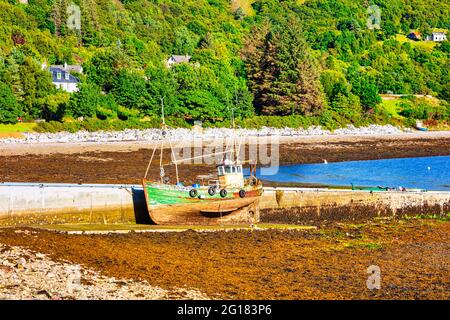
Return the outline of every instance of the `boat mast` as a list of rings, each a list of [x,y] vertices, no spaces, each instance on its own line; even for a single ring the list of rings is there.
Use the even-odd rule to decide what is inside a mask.
[[[165,128],[165,122],[164,107],[164,99],[163,97],[159,98],[161,99],[161,103],[162,115],[162,123],[164,130]]]
[[[170,138],[168,139],[171,151],[171,154],[174,161],[171,161],[175,164],[176,180],[178,185],[179,181],[178,167],[172,143]],[[164,99],[165,98],[161,97],[162,121],[163,135],[164,138],[165,138],[167,128],[168,128],[165,122],[164,105]],[[160,166],[162,169],[162,162],[163,148],[161,148]],[[161,178],[161,182],[163,182],[162,180],[162,176]],[[164,143],[164,139],[162,140]],[[163,147],[163,142],[162,145]]]
[[[237,138],[235,125],[234,114],[234,109],[235,109],[238,107],[238,98],[236,86],[235,87],[235,108],[234,107],[233,110],[232,116],[233,118],[233,131],[235,139],[235,159],[237,164],[239,160],[240,151],[242,142],[242,140],[240,140],[238,146],[237,143]]]
[[[237,155],[235,154],[234,156],[231,154],[236,153],[236,146],[235,128],[234,111],[235,107],[230,107],[228,94],[228,90],[227,89],[226,96],[227,106],[230,113],[230,122],[231,136],[229,142],[226,143],[224,157],[224,162],[227,158],[228,159],[233,162],[237,163]],[[230,155],[226,154],[230,152]]]
[[[164,116],[164,101],[162,96],[161,98],[162,116],[162,126],[161,124],[162,129],[162,133],[163,139],[161,140],[160,157],[160,179],[161,183],[163,183],[163,179],[165,172],[164,174],[164,169],[162,165],[162,161],[164,148],[164,141],[166,133],[166,128]]]
[[[163,178],[165,174],[162,162],[164,147],[164,142],[167,132],[168,127],[167,126],[165,122],[164,105],[164,99],[165,98],[161,97],[161,110],[162,122],[161,126],[162,130],[162,137],[163,137],[160,142],[160,179],[161,183],[164,183]],[[171,153],[174,160],[173,162],[175,166],[177,185],[179,182],[179,178],[177,162],[173,148],[172,143],[170,139],[168,139],[171,150]],[[146,179],[150,167],[156,151],[158,144],[156,144],[153,150],[152,155],[148,164],[144,178],[145,179]]]

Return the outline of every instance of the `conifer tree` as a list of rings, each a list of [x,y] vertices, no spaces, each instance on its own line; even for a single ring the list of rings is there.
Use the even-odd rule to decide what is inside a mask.
[[[251,89],[254,93],[256,106],[263,114],[274,115],[305,114],[305,115],[316,114],[324,108],[324,96],[319,79],[319,71],[317,65],[303,36],[301,26],[297,18],[291,17],[276,25],[265,24],[260,30],[255,30],[259,35],[248,40],[244,53],[247,65],[247,70]]]

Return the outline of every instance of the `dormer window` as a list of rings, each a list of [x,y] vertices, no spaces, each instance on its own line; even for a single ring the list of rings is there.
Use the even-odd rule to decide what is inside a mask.
[[[62,75],[61,72],[57,72],[57,79],[60,80],[61,80]]]

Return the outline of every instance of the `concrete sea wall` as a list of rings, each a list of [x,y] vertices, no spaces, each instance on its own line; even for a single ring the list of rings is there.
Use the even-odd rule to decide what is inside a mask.
[[[0,225],[48,224],[81,223],[151,223],[145,204],[142,187],[134,185],[98,185],[13,183],[0,183]],[[265,188],[260,204],[262,222],[294,223],[307,224],[319,221],[355,221],[378,216],[395,216],[429,214],[443,215],[450,212],[450,192],[379,192],[300,188]]]
[[[142,188],[131,185],[95,185],[49,184],[17,183],[2,183],[0,187],[0,225],[41,224],[76,223],[118,223],[137,222],[144,223],[149,221],[145,206]]]
[[[440,191],[408,192],[396,191],[380,192],[301,188],[265,188],[264,195],[260,202],[261,214],[261,221],[285,223],[313,223],[317,221],[357,221],[369,218],[390,216],[395,217],[423,215],[444,215],[450,212],[450,192]]]

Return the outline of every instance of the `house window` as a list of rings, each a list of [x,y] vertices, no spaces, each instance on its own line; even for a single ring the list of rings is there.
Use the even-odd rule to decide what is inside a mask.
[[[65,80],[69,80],[70,75],[67,71],[65,74]]]
[[[60,80],[61,80],[61,72],[57,72],[57,79]]]

